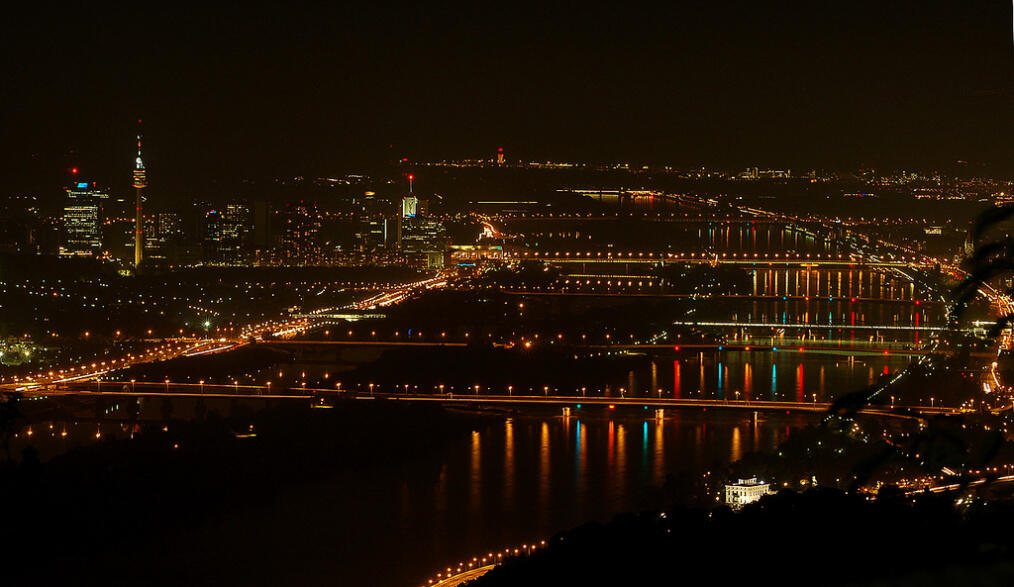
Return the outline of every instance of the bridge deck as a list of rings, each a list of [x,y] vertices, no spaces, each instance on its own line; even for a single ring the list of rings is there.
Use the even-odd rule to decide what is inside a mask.
[[[41,386],[25,392],[32,397],[64,396],[173,397],[220,399],[281,399],[310,400],[329,397],[340,400],[378,400],[437,403],[447,405],[551,406],[560,407],[597,406],[613,409],[620,407],[637,407],[655,409],[672,409],[687,408],[771,412],[780,411],[818,413],[826,412],[832,405],[827,402],[803,402],[657,397],[599,397],[546,395],[434,394],[363,393],[316,388],[291,388],[276,391],[264,386],[179,384],[171,384],[166,388],[164,383],[103,382],[104,386],[113,390],[103,391],[96,389],[96,384],[65,384],[47,387]],[[893,417],[911,417],[931,415],[953,415],[970,412],[964,409],[942,406],[890,405],[876,405],[860,411],[865,414]]]

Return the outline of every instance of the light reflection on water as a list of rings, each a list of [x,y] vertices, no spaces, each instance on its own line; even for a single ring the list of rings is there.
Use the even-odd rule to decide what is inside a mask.
[[[668,475],[686,470],[698,475],[714,470],[749,450],[772,448],[785,439],[789,427],[807,423],[807,415],[763,415],[755,426],[749,414],[667,410],[660,420],[652,409],[573,409],[569,418],[552,411],[526,411],[477,419],[472,429],[442,449],[408,465],[339,473],[333,478],[284,489],[277,498],[240,512],[228,511],[215,524],[169,539],[181,560],[200,560],[224,544],[233,544],[231,565],[256,570],[265,582],[317,585],[325,578],[334,584],[366,583],[383,587],[416,584],[439,567],[494,549],[550,537],[553,533],[595,520],[606,520],[618,513],[658,508],[665,504],[663,488]],[[112,422],[68,425],[71,435],[93,438],[101,424],[112,435]],[[138,561],[161,560],[165,550],[153,547],[138,554]],[[34,422],[33,438],[50,434],[49,423]],[[387,553],[389,564],[374,565],[376,551]],[[285,565],[265,565],[272,555],[286,561]],[[63,424],[53,423],[52,433],[59,438]],[[398,430],[378,429],[377,434],[399,434]],[[305,548],[304,536],[312,537],[313,548]]]
[[[826,401],[838,394],[854,391],[874,383],[878,376],[904,370],[912,359],[899,354],[850,356],[815,353],[724,351],[718,353],[699,353],[688,358],[675,359],[671,370],[660,370],[659,385],[669,394],[681,398],[705,398],[737,400],[815,401]],[[697,370],[697,377],[691,381],[681,375],[686,368]],[[781,373],[790,373],[790,378],[780,377]]]
[[[467,447],[468,456],[460,490],[483,501],[477,508],[484,514],[534,511],[523,524],[539,535],[561,529],[561,520],[573,520],[574,524],[593,519],[605,519],[616,513],[660,505],[667,475],[684,470],[702,472],[743,456],[747,451],[773,448],[786,437],[789,425],[802,425],[806,416],[762,416],[755,423],[749,415],[740,415],[666,411],[660,419],[653,410],[604,411],[578,410],[579,415],[538,417],[515,415],[498,424],[473,431]],[[631,444],[630,429],[638,430]],[[455,460],[452,456],[447,464],[453,469]],[[474,505],[470,498],[468,509],[472,512]],[[447,498],[453,502],[453,488]]]

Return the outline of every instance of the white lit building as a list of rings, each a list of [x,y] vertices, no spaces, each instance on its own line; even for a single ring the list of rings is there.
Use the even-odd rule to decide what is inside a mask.
[[[761,497],[770,493],[770,484],[759,480],[755,477],[744,479],[738,479],[736,483],[725,484],[725,503],[735,509],[739,508],[749,503],[758,501]]]
[[[413,218],[417,216],[419,199],[412,195],[402,198],[402,216],[405,218]]]

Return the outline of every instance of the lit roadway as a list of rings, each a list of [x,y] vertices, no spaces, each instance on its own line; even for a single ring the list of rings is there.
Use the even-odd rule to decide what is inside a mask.
[[[827,402],[807,402],[656,397],[602,397],[547,395],[515,395],[458,393],[426,394],[376,393],[305,387],[276,389],[268,385],[262,386],[157,382],[103,381],[99,382],[73,382],[56,385],[40,386],[27,392],[32,396],[86,396],[107,395],[114,396],[271,399],[322,400],[328,397],[363,401],[378,400],[436,403],[447,405],[553,406],[559,407],[596,406],[614,409],[622,406],[661,409],[696,408],[726,410],[767,411],[826,412],[832,405]],[[867,406],[860,413],[883,416],[952,415],[971,412],[966,409],[941,406],[899,405]]]
[[[485,566],[465,571],[451,576],[435,583],[430,583],[431,587],[454,587],[475,579],[485,574],[497,565],[491,564]]]
[[[284,321],[274,321],[249,326],[234,337],[198,340],[187,338],[167,338],[165,344],[137,354],[129,354],[124,357],[90,361],[75,365],[53,368],[34,376],[28,376],[12,383],[0,384],[0,391],[7,389],[25,391],[49,384],[65,384],[80,381],[93,380],[113,371],[136,365],[162,361],[183,357],[212,354],[230,351],[247,344],[252,340],[262,340],[266,334],[279,337],[287,337],[333,320],[330,314],[336,311],[357,312],[384,307],[399,303],[420,291],[443,287],[448,284],[449,274],[441,272],[438,276],[397,286],[363,300],[337,308],[325,308]]]
[[[630,298],[643,297],[652,298],[707,299],[758,301],[835,301],[857,303],[872,302],[890,304],[920,305],[921,304],[934,305],[942,303],[934,300],[922,300],[879,298],[872,298],[853,296],[830,297],[817,295],[813,296],[780,294],[720,294],[641,292],[617,291],[575,291],[523,290],[503,290],[504,294],[521,296],[602,297],[626,297]],[[659,279],[648,275],[626,276],[589,275],[580,277],[592,277],[646,280]],[[576,287],[582,287],[579,283]]]
[[[905,349],[890,345],[844,346],[818,343],[790,344],[783,346],[765,344],[727,343],[660,344],[654,343],[568,343],[549,338],[545,343],[524,344],[525,348],[536,346],[549,346],[572,349],[593,350],[640,351],[692,351],[696,352],[707,351],[782,352],[816,352],[859,355],[870,354],[886,354],[902,356],[914,356],[932,354],[933,349]],[[356,340],[272,340],[260,343],[278,348],[293,348],[319,346],[350,346],[401,348],[463,348],[469,346],[469,342],[457,341]],[[501,343],[491,343],[494,348],[517,348],[522,345],[513,342]],[[812,329],[829,328],[849,329],[854,327],[838,326],[820,326],[810,325]],[[773,327],[785,327],[782,325],[769,325]],[[976,356],[988,354],[972,353]]]
[[[374,395],[356,393],[351,395],[357,400],[380,399],[404,401],[433,402],[454,405],[492,404],[501,405],[550,405],[566,407],[581,405],[605,406],[611,409],[621,406],[646,407],[658,409],[671,408],[706,408],[758,411],[787,411],[826,412],[832,405],[826,402],[806,402],[735,400],[652,397],[597,397],[575,396],[523,396],[456,394],[432,395],[394,394],[378,393]],[[859,413],[888,416],[925,415],[949,415],[965,413],[970,410],[940,406],[926,406],[897,405],[863,408]]]
[[[783,258],[774,257],[752,258],[707,257],[703,255],[699,257],[653,254],[646,256],[640,253],[636,256],[571,256],[567,253],[564,257],[546,254],[529,256],[525,254],[512,256],[516,259],[526,259],[541,260],[551,265],[562,264],[676,264],[760,266],[838,267],[918,268],[923,267],[933,267],[934,263],[922,261],[892,260],[888,261],[864,259],[839,259]]]

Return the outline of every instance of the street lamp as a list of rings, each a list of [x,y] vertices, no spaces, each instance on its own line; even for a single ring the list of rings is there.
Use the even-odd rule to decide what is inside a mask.
[[[509,397],[510,396],[512,395],[513,386],[512,385],[508,385],[507,388]]]
[[[131,385],[131,389],[132,393],[136,391],[135,390],[136,379],[131,379],[130,381]]]
[[[168,378],[166,378],[164,382],[165,382],[165,387],[167,395],[169,392],[169,387],[170,379]]]
[[[203,379],[199,381],[200,387],[200,391],[202,395],[204,392],[204,385],[205,381]]]

